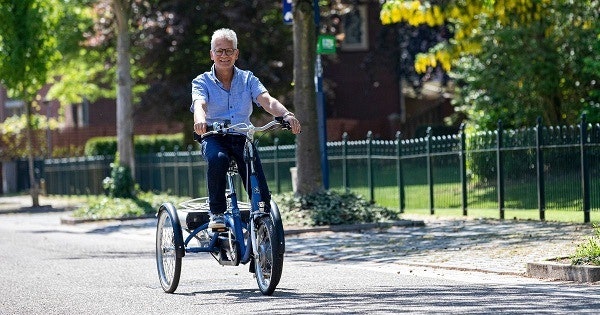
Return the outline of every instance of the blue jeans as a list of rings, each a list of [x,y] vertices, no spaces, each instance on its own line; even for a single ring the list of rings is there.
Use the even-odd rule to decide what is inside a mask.
[[[208,165],[206,178],[208,188],[209,202],[211,213],[216,214],[220,214],[225,212],[227,204],[225,195],[226,191],[226,174],[230,164],[230,159],[234,159],[237,164],[239,173],[245,188],[250,198],[249,186],[249,176],[246,163],[244,161],[244,148],[246,137],[241,135],[210,135],[201,140],[202,153]],[[261,163],[256,149],[253,145],[255,160],[255,170],[258,181],[261,194],[261,198],[265,203],[265,208],[269,208],[271,197]]]

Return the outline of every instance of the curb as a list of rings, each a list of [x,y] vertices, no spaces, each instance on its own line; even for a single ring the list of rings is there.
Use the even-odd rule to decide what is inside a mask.
[[[91,219],[83,219],[71,217],[63,217],[59,220],[61,224],[70,225],[74,225],[82,223],[98,222],[117,221],[128,221],[142,219],[156,218],[156,215],[152,214],[150,215],[141,216],[135,217],[123,217],[113,218]]]
[[[595,282],[600,281],[600,266],[580,265],[573,265],[550,260],[545,262],[531,263],[527,263],[527,274],[529,277],[542,279],[557,280],[580,282]]]

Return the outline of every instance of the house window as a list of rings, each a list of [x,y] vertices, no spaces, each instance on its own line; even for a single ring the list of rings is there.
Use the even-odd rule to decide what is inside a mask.
[[[368,22],[367,5],[359,5],[354,7],[351,11],[342,16],[342,24],[344,36],[342,43],[342,50],[347,51],[363,51],[368,49]]]
[[[25,103],[21,100],[7,100],[5,104],[6,113],[6,117],[17,116],[19,116],[25,114]]]

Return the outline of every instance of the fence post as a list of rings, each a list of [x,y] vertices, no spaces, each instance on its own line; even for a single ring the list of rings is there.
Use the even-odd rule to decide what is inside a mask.
[[[503,147],[503,128],[502,121],[498,119],[497,138],[497,148],[496,152],[497,158],[497,163],[496,167],[497,171],[497,189],[498,197],[499,215],[501,220],[505,219],[504,187],[504,167],[502,147]]]
[[[161,149],[160,160],[160,172],[161,180],[160,191],[163,192],[164,192],[166,179],[165,178],[165,171],[164,169],[165,165],[164,160],[165,150],[165,146],[161,146],[160,151]]]
[[[180,194],[179,185],[179,156],[178,152],[179,150],[179,146],[175,144],[174,149],[174,186],[175,184],[174,190],[176,195],[178,196],[182,195]]]
[[[461,123],[459,131],[460,139],[460,170],[461,186],[462,204],[463,216],[467,216],[468,212],[467,208],[468,208],[467,174],[466,165],[466,146],[465,123]]]
[[[192,152],[193,146],[189,143],[187,147],[188,155],[188,191],[189,197],[193,198],[194,196],[194,187],[193,182],[194,184],[193,177],[193,163]]]
[[[396,142],[397,160],[396,164],[397,174],[397,180],[399,192],[399,207],[400,213],[404,213],[405,207],[405,194],[403,177],[402,160],[402,151],[401,132],[397,130],[396,135]]]
[[[426,148],[427,168],[427,172],[429,191],[429,198],[430,214],[432,215],[435,213],[434,208],[434,190],[432,162],[431,147],[432,149],[431,140],[432,132],[432,128],[428,127],[426,131]]]
[[[583,205],[584,219],[584,223],[590,223],[590,182],[589,163],[586,144],[588,136],[587,133],[587,128],[586,115],[582,113],[581,117],[580,134],[580,149],[581,163],[582,185]]]
[[[276,190],[277,194],[281,194],[281,182],[279,174],[279,163],[278,159],[279,147],[279,138],[275,136],[274,141],[274,176],[276,184]]]
[[[544,166],[544,162],[542,146],[543,146],[542,121],[542,117],[537,117],[536,134],[536,153],[537,175],[537,184],[538,202],[539,216],[541,221],[545,221],[545,209],[546,205],[545,196],[545,189]]]
[[[367,177],[369,190],[370,202],[373,203],[375,202],[374,195],[373,175],[372,162],[372,131],[368,131],[367,136]]]
[[[347,132],[344,132],[342,136],[342,174],[343,186],[346,192],[350,191],[349,190],[348,166],[348,161],[347,157],[348,149],[348,136]]]

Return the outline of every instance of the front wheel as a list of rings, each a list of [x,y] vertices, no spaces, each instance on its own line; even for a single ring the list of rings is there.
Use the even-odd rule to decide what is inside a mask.
[[[160,211],[157,224],[156,239],[156,257],[158,273],[161,285],[164,291],[168,293],[173,293],[176,289],[178,285],[180,277],[182,260],[181,256],[176,254],[176,237],[172,218],[170,212],[165,210],[166,211]]]
[[[258,286],[261,292],[265,295],[271,295],[275,289],[280,280],[283,266],[284,250],[279,236],[270,217],[265,216],[258,219],[256,227],[256,243],[258,255],[254,257],[255,269],[255,274]]]

